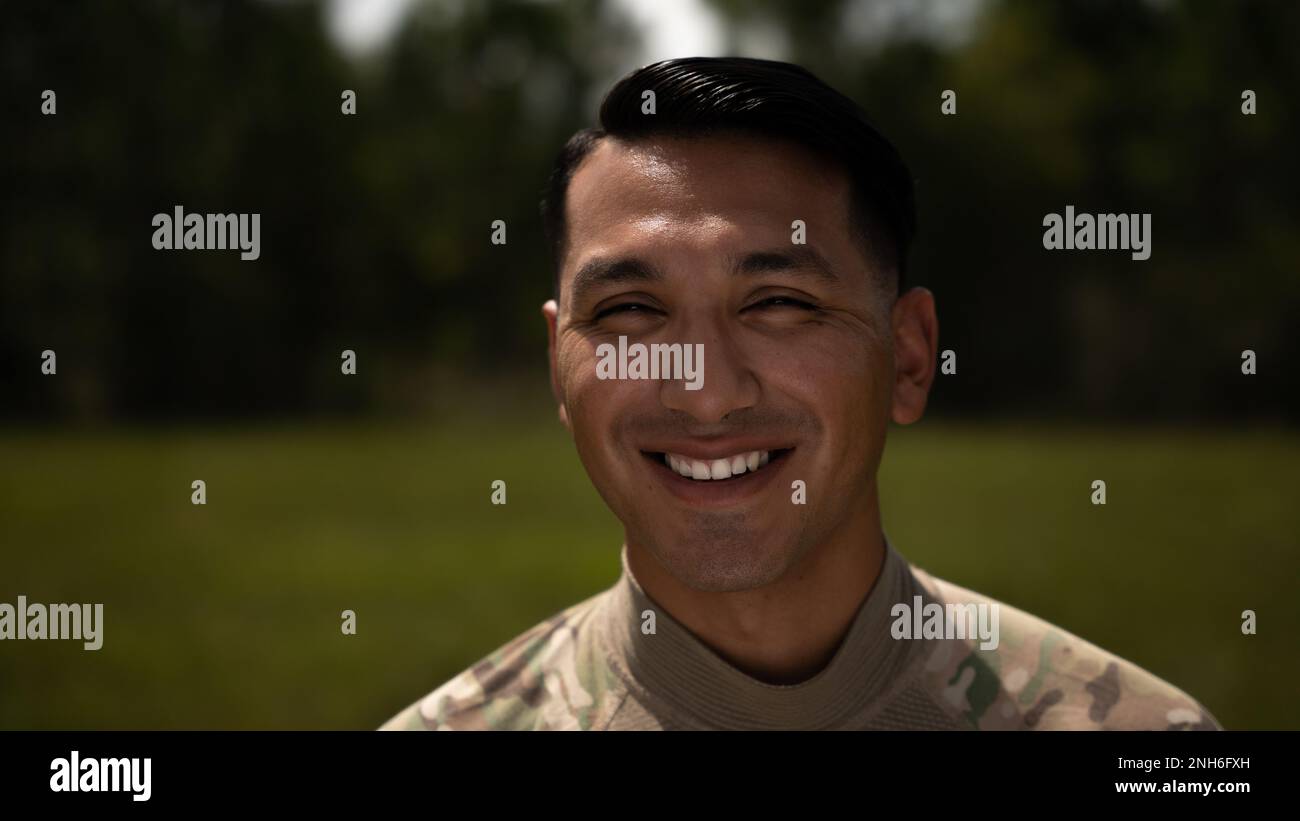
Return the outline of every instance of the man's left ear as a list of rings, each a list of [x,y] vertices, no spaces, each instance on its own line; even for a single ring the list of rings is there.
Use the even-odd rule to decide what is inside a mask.
[[[935,376],[938,339],[938,325],[933,294],[926,288],[914,287],[898,298],[892,310],[892,330],[894,343],[895,373],[891,411],[891,417],[897,424],[910,424],[920,419],[924,412],[932,383]]]

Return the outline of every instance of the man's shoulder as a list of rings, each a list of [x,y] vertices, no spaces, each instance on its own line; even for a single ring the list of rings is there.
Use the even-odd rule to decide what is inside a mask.
[[[935,577],[913,567],[913,573],[935,602],[944,606],[997,605],[997,644],[974,637],[936,640],[921,665],[931,691],[966,725],[982,729],[1097,729],[1146,730],[1222,729],[1216,719],[1197,701],[1177,687],[1130,662],[1028,612]]]
[[[608,665],[593,633],[594,615],[610,592],[605,591],[568,608],[529,629],[391,718],[380,730],[487,729],[592,729],[606,723],[623,696],[622,684]]]

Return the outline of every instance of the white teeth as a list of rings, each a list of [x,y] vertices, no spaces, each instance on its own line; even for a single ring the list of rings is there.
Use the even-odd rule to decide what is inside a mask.
[[[704,461],[670,453],[665,453],[665,461],[670,468],[685,477],[700,481],[711,480],[723,480],[749,472],[753,472],[770,461],[770,452],[763,450],[738,454],[734,456]]]
[[[672,469],[685,477],[690,478],[692,473],[688,460],[686,460],[673,454],[667,454]]]

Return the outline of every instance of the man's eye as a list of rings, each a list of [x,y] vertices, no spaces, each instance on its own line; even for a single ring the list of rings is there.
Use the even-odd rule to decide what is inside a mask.
[[[787,296],[774,296],[756,302],[751,308],[766,308],[773,307],[777,308],[788,307],[792,307],[807,310],[815,310],[815,306],[807,302]]]
[[[596,314],[595,319],[598,320],[610,315],[620,313],[627,313],[631,314],[638,313],[646,314],[653,313],[654,309],[639,303],[622,303],[602,310]]]

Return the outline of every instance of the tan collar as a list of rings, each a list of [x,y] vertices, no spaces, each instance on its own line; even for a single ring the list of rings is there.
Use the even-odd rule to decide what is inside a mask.
[[[669,722],[695,728],[742,729],[817,729],[856,726],[882,702],[882,697],[910,662],[919,642],[894,640],[890,635],[891,609],[896,602],[909,602],[919,588],[908,563],[885,539],[885,558],[879,578],[861,605],[845,638],[827,666],[812,678],[794,685],[771,685],[755,679],[726,662],[647,596],[628,566],[626,545],[622,551],[622,575],[604,602],[598,618],[602,642],[611,662],[635,696],[653,712],[666,712]],[[642,634],[643,612],[654,610],[656,633]]]

